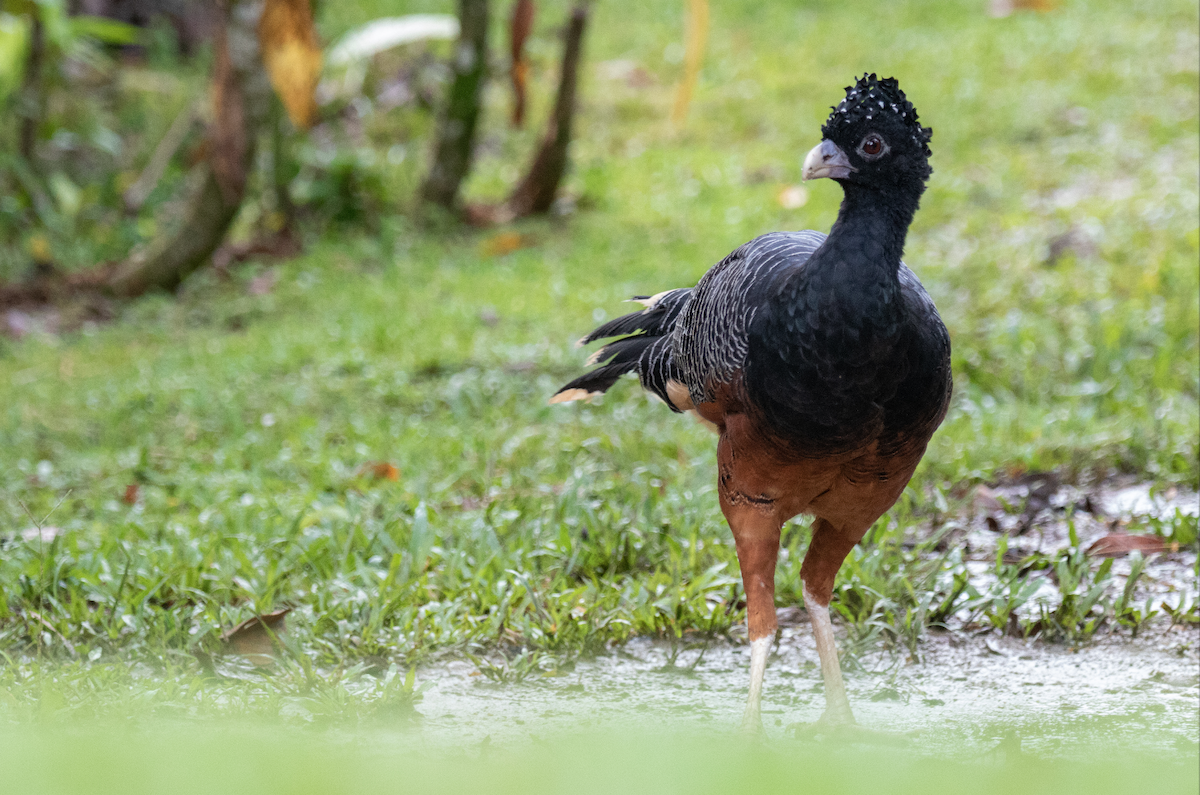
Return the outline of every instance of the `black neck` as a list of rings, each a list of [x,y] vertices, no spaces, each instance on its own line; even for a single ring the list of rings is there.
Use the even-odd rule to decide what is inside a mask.
[[[779,318],[791,317],[802,304],[814,311],[812,328],[821,328],[818,337],[837,329],[856,328],[877,330],[886,335],[893,331],[900,310],[898,273],[908,228],[919,203],[919,194],[895,192],[888,195],[843,181],[844,197],[837,219],[825,241],[802,268],[790,274],[772,300],[780,309]],[[776,333],[786,337],[794,332],[780,328]],[[839,340],[829,344],[842,345]]]
[[[856,248],[860,253],[854,258],[856,267],[877,269],[894,279],[898,271],[908,230],[918,206],[919,197],[898,190],[890,194],[884,194],[847,182],[841,182],[844,192],[844,198],[837,217],[824,248],[833,249],[828,253],[838,255],[819,258],[829,263],[844,261],[844,255],[851,254]],[[857,278],[864,279],[868,275],[860,271]],[[853,274],[845,274],[853,279]]]

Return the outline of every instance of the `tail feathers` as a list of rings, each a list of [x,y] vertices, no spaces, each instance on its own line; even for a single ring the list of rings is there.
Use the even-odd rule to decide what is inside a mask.
[[[588,365],[602,365],[565,385],[551,398],[550,403],[589,400],[608,390],[621,376],[631,372],[637,373],[644,388],[655,393],[675,411],[680,411],[668,397],[666,387],[668,381],[679,377],[671,357],[670,333],[690,295],[692,288],[680,288],[649,297],[634,298],[646,305],[644,310],[619,317],[602,325],[580,341],[581,346],[602,338],[627,335],[605,345],[589,358]]]
[[[578,345],[583,346],[599,339],[630,334],[640,333],[652,336],[659,336],[669,333],[693,288],[679,288],[661,293],[654,296],[640,296],[630,299],[645,304],[645,309],[619,317],[602,325],[580,340]]]
[[[630,372],[637,372],[640,357],[658,338],[642,336],[624,338],[603,347],[589,360],[589,364],[594,364],[610,359],[607,363],[572,381],[563,387],[551,398],[550,403],[567,402],[580,399],[589,400],[605,392],[622,376]]]
[[[582,400],[589,402],[594,398],[604,393],[623,375],[634,370],[635,367],[624,365],[608,365],[592,371],[572,381],[560,389],[548,402],[552,404]]]
[[[610,365],[623,364],[635,364],[645,351],[658,337],[643,335],[625,337],[607,344],[602,347],[589,357],[587,364],[592,365],[606,363]]]

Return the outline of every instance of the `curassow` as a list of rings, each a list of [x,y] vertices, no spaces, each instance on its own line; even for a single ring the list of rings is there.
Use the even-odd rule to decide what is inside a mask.
[[[551,403],[591,398],[608,390],[624,373],[636,372],[643,386],[676,410],[693,412],[717,431],[718,500],[733,534],[744,586],[751,653],[751,677],[744,726],[759,731],[761,691],[770,645],[777,626],[774,601],[774,574],[783,522],[802,513],[814,516],[811,540],[801,571],[805,603],[815,638],[825,686],[826,707],[819,724],[845,725],[855,723],[844,690],[828,608],[837,571],[850,551],[901,494],[947,410],[952,390],[949,334],[917,277],[900,261],[906,235],[932,170],[929,165],[931,130],[924,127],[895,79],[867,75],[856,81],[822,127],[823,141],[809,152],[803,164],[803,179],[830,178],[841,184],[845,196],[829,236],[813,231],[768,233],[743,245],[706,273],[696,286],[637,298],[646,308],[605,323],[579,343],[618,336],[588,360],[601,366],[561,388]]]

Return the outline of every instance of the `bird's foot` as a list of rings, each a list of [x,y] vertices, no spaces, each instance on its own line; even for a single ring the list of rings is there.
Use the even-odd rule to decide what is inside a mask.
[[[764,730],[759,710],[755,709],[747,708],[744,714],[740,729],[743,736],[747,738],[756,739],[764,737]]]
[[[848,710],[835,712],[827,711],[815,722],[790,724],[788,731],[799,740],[834,742],[844,743],[848,742],[875,745],[905,745],[919,733],[915,732],[891,732],[864,727],[857,724]]]

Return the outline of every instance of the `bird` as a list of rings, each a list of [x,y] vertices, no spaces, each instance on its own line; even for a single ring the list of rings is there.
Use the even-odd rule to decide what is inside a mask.
[[[852,730],[857,726],[844,687],[829,610],[836,574],[852,549],[901,495],[948,409],[952,392],[950,336],[925,288],[901,259],[908,231],[930,176],[932,128],[924,127],[896,79],[867,74],[855,80],[821,127],[822,139],[803,159],[804,180],[827,178],[839,184],[844,198],[828,235],[813,230],[769,232],[742,245],[705,273],[695,286],[634,297],[643,308],[603,324],[579,341],[580,346],[611,337],[587,362],[599,366],[560,388],[549,402],[591,401],[629,372],[675,412],[690,412],[717,433],[716,458],[718,502],[733,535],[743,586],[750,653],[750,682],[742,727],[760,734],[762,690],[770,648],[778,628],[774,600],[775,570],[783,524],[801,514],[812,516],[811,538],[800,572],[805,609],[810,619],[824,684],[825,708],[813,729]]]

